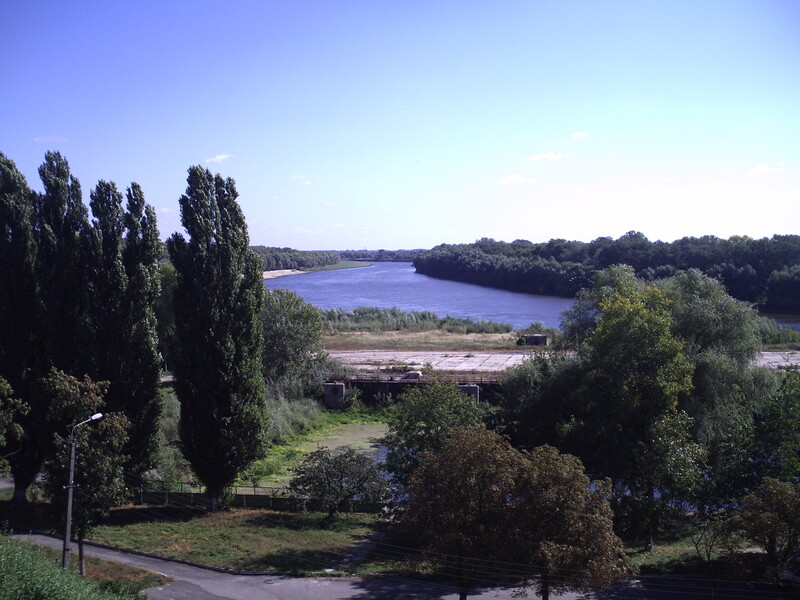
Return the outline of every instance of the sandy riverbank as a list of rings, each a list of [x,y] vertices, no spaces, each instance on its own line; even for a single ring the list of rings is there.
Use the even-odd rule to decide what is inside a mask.
[[[304,273],[305,271],[298,270],[294,269],[286,269],[284,270],[277,270],[263,271],[262,276],[264,280],[277,278],[279,277]]]

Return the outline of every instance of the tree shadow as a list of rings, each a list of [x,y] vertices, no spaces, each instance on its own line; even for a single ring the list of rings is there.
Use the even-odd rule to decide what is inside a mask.
[[[196,507],[166,506],[138,506],[113,509],[103,524],[118,526],[152,522],[187,522],[207,514],[207,509]]]
[[[422,581],[392,576],[363,578],[353,583],[353,587],[357,589],[358,593],[350,596],[351,600],[384,600],[393,599],[416,600],[431,600],[451,598],[458,593],[457,588],[448,584],[426,581]],[[478,594],[482,590],[473,590],[469,595]]]

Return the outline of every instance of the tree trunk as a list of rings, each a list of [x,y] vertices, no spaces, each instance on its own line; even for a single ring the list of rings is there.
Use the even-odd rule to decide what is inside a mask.
[[[20,484],[16,483],[15,479],[15,485],[12,500],[14,504],[28,504],[27,493],[27,487],[24,487]]]
[[[217,511],[219,503],[220,491],[218,488],[208,488],[209,496],[209,510],[212,512]]]
[[[78,537],[79,557],[79,572],[81,576],[85,576],[85,567],[84,544],[84,539],[82,535]]]
[[[549,572],[545,571],[541,577],[541,596],[542,600],[549,600],[550,588],[550,579]]]

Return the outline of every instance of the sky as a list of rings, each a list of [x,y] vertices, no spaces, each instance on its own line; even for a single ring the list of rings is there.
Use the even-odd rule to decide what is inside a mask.
[[[181,230],[179,204],[189,166],[198,165],[235,180],[252,244],[314,250],[430,248],[439,243],[468,243],[483,237],[540,242],[555,238],[586,241],[636,230],[653,240],[671,241],[685,236],[754,237],[800,233],[800,2],[794,0],[588,1],[398,1],[140,0],[133,2],[4,0],[0,30],[0,151],[14,161],[33,189],[42,190],[37,171],[48,149],[63,153],[82,185],[85,202],[99,180],[114,181],[121,190],[137,181],[157,213],[163,238]]]

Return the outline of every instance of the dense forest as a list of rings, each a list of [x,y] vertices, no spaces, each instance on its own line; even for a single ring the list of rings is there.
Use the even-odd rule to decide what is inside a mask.
[[[633,267],[638,277],[650,281],[671,277],[680,270],[696,269],[722,282],[732,296],[773,312],[800,312],[800,235],[776,235],[769,238],[755,239],[739,236],[723,239],[712,236],[682,238],[670,243],[659,241],[651,242],[640,232],[630,232],[617,239],[602,237],[588,243],[555,239],[545,243],[533,243],[522,239],[509,243],[484,238],[474,243],[457,245],[443,244],[419,255],[413,261],[417,272],[431,276],[535,294],[571,296],[590,284],[593,273],[616,264],[627,264]]]
[[[338,251],[342,258],[346,260],[362,260],[374,262],[412,262],[421,254],[426,251],[421,249],[405,250],[406,249],[394,250],[387,250],[383,249],[375,250],[368,250],[352,250]]]
[[[326,266],[335,264],[342,259],[338,253],[330,251],[319,251],[311,252],[285,248],[258,246],[253,246],[249,248],[263,261],[263,270],[299,269],[300,270]]]

